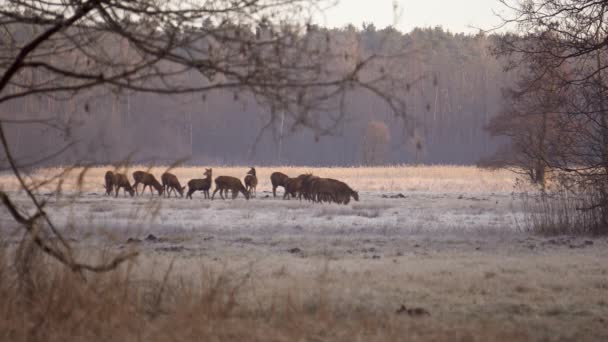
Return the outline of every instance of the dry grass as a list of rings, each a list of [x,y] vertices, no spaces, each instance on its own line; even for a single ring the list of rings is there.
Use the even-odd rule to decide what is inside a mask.
[[[408,191],[441,192],[445,193],[462,192],[472,193],[479,192],[512,192],[516,177],[511,171],[501,170],[494,171],[467,166],[414,166],[330,168],[298,167],[284,166],[256,168],[259,181],[258,190],[272,190],[269,178],[272,172],[279,171],[293,177],[305,173],[312,173],[324,177],[340,179],[346,182],[359,191],[374,191],[393,192]],[[171,170],[180,180],[185,185],[189,179],[198,178],[203,178],[204,167],[213,167],[214,178],[220,175],[226,175],[243,178],[249,167],[200,166],[202,167],[178,167]],[[83,191],[90,192],[103,192],[103,183],[104,175],[107,170],[115,170],[112,166],[90,168],[85,174]],[[39,181],[64,171],[60,168],[49,168],[33,171],[30,176],[32,180]],[[78,188],[78,175],[82,169],[76,169],[63,179],[63,189],[69,191]],[[7,190],[19,190],[18,185],[11,175],[0,176],[0,188]],[[118,171],[125,172],[131,180],[131,173],[136,170],[148,170],[146,166],[136,165]],[[161,174],[167,170],[166,165],[149,169],[159,180]],[[56,189],[56,182],[43,187],[47,192]]]
[[[242,341],[374,341],[419,340],[449,341],[458,340],[485,341],[538,340],[601,340],[608,337],[608,331],[603,321],[608,305],[602,295],[608,286],[604,277],[607,270],[598,258],[590,255],[574,255],[565,260],[548,255],[527,262],[524,258],[485,257],[476,259],[455,255],[438,256],[427,258],[349,262],[345,261],[312,264],[302,259],[263,260],[252,263],[243,259],[228,265],[208,260],[173,259],[156,255],[146,256],[109,274],[89,276],[86,282],[38,255],[29,257],[27,274],[16,272],[11,249],[2,248],[0,260],[0,341],[68,341],[137,340],[154,341],[219,340]],[[430,315],[396,314],[401,305],[427,310]]]
[[[0,341],[105,341],[109,340],[182,341],[192,340],[235,341],[455,341],[492,341],[537,340],[591,341],[608,340],[606,288],[608,240],[549,240],[507,231],[493,238],[485,238],[479,233],[448,234],[447,224],[481,227],[492,218],[504,218],[515,177],[507,172],[491,172],[469,167],[431,167],[359,168],[259,168],[260,191],[270,190],[268,176],[277,169],[291,175],[307,172],[345,180],[361,191],[369,191],[364,201],[345,206],[317,206],[296,201],[269,200],[212,202],[200,200],[149,201],[141,198],[107,199],[100,188],[106,167],[89,169],[84,178],[83,194],[72,200],[60,196],[49,201],[48,210],[61,227],[73,224],[78,233],[66,232],[84,261],[101,261],[136,245],[141,254],[138,258],[105,275],[87,275],[85,281],[22,244],[12,235],[0,244]],[[112,240],[88,239],[80,234],[98,235],[96,227],[106,225],[112,234],[123,226],[128,234]],[[200,177],[203,168],[179,168],[172,171],[182,179]],[[126,243],[126,237],[143,237],[153,232],[167,242]],[[76,171],[64,179],[63,190],[72,191],[80,188]],[[398,200],[383,199],[379,196],[383,192],[420,191]],[[226,174],[243,177],[246,168],[214,168],[214,175]],[[401,306],[423,309],[431,315],[397,313]],[[1,176],[0,188],[18,190],[10,176]],[[32,177],[41,179],[61,170],[46,169],[33,172]],[[408,226],[422,227],[417,238],[411,237]],[[160,176],[165,168],[156,168],[151,171]],[[0,217],[0,225],[9,226],[7,219]],[[152,220],[150,212],[156,212],[157,221]],[[155,207],[163,201],[168,208]],[[21,202],[24,195],[13,194]],[[50,184],[43,191],[54,190]]]

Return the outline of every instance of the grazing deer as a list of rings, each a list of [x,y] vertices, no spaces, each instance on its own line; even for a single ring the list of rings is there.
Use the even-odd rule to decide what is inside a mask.
[[[171,191],[174,191],[180,194],[180,197],[183,197],[183,192],[185,189],[185,187],[181,187],[181,185],[175,175],[167,172],[166,172],[162,174],[161,179],[163,187],[163,190],[167,197],[170,197]]]
[[[115,190],[115,197],[117,197],[119,192],[120,188],[123,188],[125,197],[127,192],[133,197],[134,195],[134,190],[131,185],[126,175],[117,173],[113,174],[113,178],[112,182],[114,186]]]
[[[334,179],[313,177],[305,181],[305,187],[308,187],[310,201],[319,202],[334,202],[340,204],[348,204],[351,197],[358,201],[359,199],[358,193],[353,190],[345,183]]]
[[[146,193],[145,192],[145,188],[149,185],[151,194],[153,193],[152,188],[156,189],[160,197],[163,193],[163,187],[156,179],[152,174],[142,171],[136,171],[132,174],[135,181],[136,182],[132,185],[138,195],[137,189],[139,183],[144,184],[143,191],[142,189],[142,194]]]
[[[289,196],[295,198],[297,195],[301,200],[304,180],[311,176],[310,174],[304,174],[294,178],[287,178],[284,182],[285,193],[283,198],[285,199]]]
[[[289,179],[290,178],[286,175],[280,172],[273,172],[270,177],[272,185],[273,191],[273,197],[276,198],[276,191],[277,187],[282,186],[285,190],[285,183],[287,179]]]
[[[114,177],[114,173],[111,171],[107,171],[105,174],[105,185],[106,195],[110,196],[112,192],[114,187],[113,179]]]
[[[314,188],[315,184],[322,178],[312,175],[313,174],[308,174],[303,177],[302,184],[300,191],[301,196],[305,199],[310,201],[314,201]]]
[[[244,180],[246,189],[250,194],[251,197],[255,197],[256,193],[256,189],[258,182],[256,174],[256,171],[254,167],[251,167],[250,171],[247,174]]]
[[[335,181],[337,182],[336,191],[335,189],[336,197],[336,202],[342,204],[348,204],[350,201],[351,196],[355,201],[359,201],[359,194],[348,186],[346,183],[339,181]]]
[[[232,190],[232,198],[235,199],[240,191],[248,201],[249,199],[249,193],[243,185],[241,181],[237,178],[229,176],[220,176],[215,179],[216,190],[215,188],[211,198],[213,200],[216,193],[220,190],[220,196],[223,200],[225,199],[223,195],[225,193],[227,194],[228,190]]]
[[[206,169],[204,175],[207,178],[201,179],[193,179],[188,182],[188,191],[186,197],[192,199],[192,194],[196,191],[203,191],[205,200],[206,199],[210,198],[209,191],[211,187],[212,177],[212,169]]]
[[[328,199],[328,201],[332,201],[339,204],[349,204],[351,196],[355,201],[359,201],[358,193],[353,190],[345,183],[338,180],[332,179],[325,179],[322,184],[323,188],[322,193],[325,193]]]

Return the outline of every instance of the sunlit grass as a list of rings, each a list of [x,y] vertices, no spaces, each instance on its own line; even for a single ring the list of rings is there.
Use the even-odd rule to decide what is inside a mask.
[[[407,191],[438,192],[486,192],[490,193],[511,192],[515,183],[516,175],[506,170],[489,170],[468,166],[441,165],[437,166],[402,166],[380,167],[324,167],[320,168],[287,166],[265,167],[256,168],[259,182],[258,191],[271,190],[270,178],[271,172],[280,171],[292,177],[305,173],[311,173],[323,177],[339,179],[346,182],[358,191],[402,192]],[[203,177],[204,168],[213,167],[213,177],[224,175],[234,176],[242,179],[250,168],[246,166],[240,167],[227,167],[206,165],[198,167],[180,167],[172,168],[170,172],[174,173],[179,179],[183,186],[191,179]],[[87,170],[83,179],[82,190],[88,192],[103,192],[103,183],[104,175],[107,170],[115,170],[114,166],[99,166]],[[124,172],[132,180],[132,172],[136,170],[149,170],[160,180],[161,174],[167,170],[169,166],[159,166],[151,168],[143,165],[133,165],[126,168],[119,168],[118,172]],[[78,187],[80,169],[74,169],[67,176],[63,178],[62,189],[66,191],[72,191]],[[30,174],[31,180],[40,181],[65,170],[60,168],[37,169]],[[11,174],[0,175],[0,187],[6,190],[15,190],[20,189],[16,180]],[[53,182],[41,188],[47,191],[54,190],[58,182]]]

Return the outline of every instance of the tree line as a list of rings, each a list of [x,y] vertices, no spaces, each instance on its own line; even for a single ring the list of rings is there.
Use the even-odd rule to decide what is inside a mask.
[[[320,37],[341,56],[330,61],[328,69],[345,70],[359,59],[374,55],[388,55],[392,57],[372,62],[362,77],[373,79],[389,74],[394,78],[383,86],[397,83],[394,95],[404,103],[404,116],[396,115],[387,101],[361,89],[352,90],[342,100],[318,108],[305,121],[298,117],[298,105],[283,105],[279,97],[272,105],[254,94],[220,88],[202,93],[192,92],[162,97],[118,88],[88,90],[74,95],[67,93],[57,97],[41,95],[14,100],[5,104],[0,111],[3,118],[27,118],[35,123],[30,125],[7,122],[9,139],[14,142],[14,153],[26,160],[38,160],[69,143],[70,153],[60,153],[42,161],[44,165],[62,165],[84,160],[101,163],[129,158],[136,162],[170,163],[182,158],[192,164],[242,164],[254,161],[259,164],[322,165],[385,165],[407,163],[440,163],[471,164],[494,153],[505,141],[494,137],[483,128],[501,111],[503,88],[511,84],[510,75],[503,72],[504,63],[492,56],[488,48],[499,38],[495,35],[455,34],[439,28],[416,29],[406,34],[391,28],[379,29],[368,23],[361,28],[350,26],[340,29],[308,28],[317,41]],[[119,60],[137,53],[131,41],[107,39],[104,43],[110,56]],[[200,86],[195,70],[172,76],[171,82],[190,88]],[[40,69],[34,69],[22,76],[26,81],[51,77]],[[369,124],[387,126],[381,137],[375,136]],[[68,131],[52,127],[70,127]]]

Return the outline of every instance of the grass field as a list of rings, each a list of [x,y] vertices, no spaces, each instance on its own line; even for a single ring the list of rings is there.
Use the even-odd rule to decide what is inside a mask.
[[[0,229],[3,239],[0,261],[0,296],[8,299],[0,304],[0,338],[6,340],[124,340],[393,341],[397,340],[470,341],[502,340],[597,341],[608,339],[608,263],[608,239],[600,237],[536,236],[524,230],[526,214],[533,208],[520,201],[519,192],[533,190],[515,186],[516,176],[506,171],[491,172],[471,167],[425,166],[384,168],[258,168],[258,198],[205,201],[199,192],[191,200],[150,196],[112,198],[102,194],[104,167],[88,170],[81,183],[75,171],[63,180],[63,196],[47,196],[56,184],[38,190],[48,203],[47,212],[70,240],[78,256],[96,262],[125,251],[140,251],[139,257],[107,275],[89,275],[86,284],[40,255],[31,256],[25,277],[14,254],[27,249],[21,241],[22,233],[4,209],[0,209]],[[294,176],[306,172],[344,180],[361,193],[361,200],[345,206],[332,204],[322,205],[271,197],[268,177],[275,170]],[[0,186],[25,210],[28,200],[8,175],[0,177]],[[202,177],[202,168],[179,168],[172,170],[182,181]],[[244,176],[249,168],[214,168],[214,175]],[[46,169],[33,172],[30,179],[39,180],[59,171]],[[155,168],[151,170],[158,176],[167,168]]]

